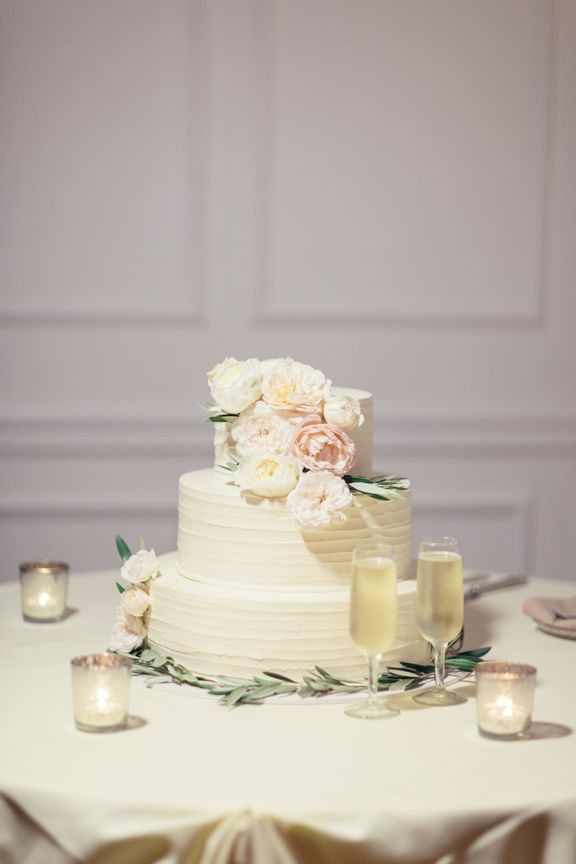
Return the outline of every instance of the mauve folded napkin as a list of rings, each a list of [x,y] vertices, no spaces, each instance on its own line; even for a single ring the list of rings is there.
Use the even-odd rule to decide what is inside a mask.
[[[572,597],[559,598],[547,597],[539,597],[529,598],[524,601],[523,608],[523,612],[539,623],[551,625],[560,629],[572,630],[576,630],[576,596]]]

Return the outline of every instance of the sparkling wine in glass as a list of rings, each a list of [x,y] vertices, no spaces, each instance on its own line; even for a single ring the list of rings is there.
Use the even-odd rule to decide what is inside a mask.
[[[395,642],[396,632],[397,598],[397,576],[393,548],[385,543],[355,547],[353,558],[350,609],[350,635],[357,647],[368,658],[368,699],[357,705],[350,706],[345,712],[350,716],[363,719],[381,719],[394,716],[400,712],[387,705],[378,695],[378,684],[381,656]]]
[[[444,682],[446,649],[449,643],[458,636],[462,628],[464,615],[462,562],[457,542],[453,537],[425,538],[420,542],[417,572],[417,600],[416,605],[417,623],[422,636],[433,646],[435,687],[414,696],[415,701],[430,705],[452,705],[468,701],[462,695],[446,689]]]

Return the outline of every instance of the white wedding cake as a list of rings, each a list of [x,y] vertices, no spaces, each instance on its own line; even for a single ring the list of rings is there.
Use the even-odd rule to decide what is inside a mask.
[[[249,676],[269,671],[299,679],[318,664],[339,677],[364,676],[366,660],[350,640],[348,623],[352,551],[365,540],[388,543],[394,546],[398,571],[397,641],[386,657],[387,661],[423,659],[423,644],[414,616],[415,582],[409,578],[411,518],[409,482],[400,477],[375,477],[372,466],[372,396],[364,391],[333,387],[320,371],[288,359],[237,361],[230,357],[208,374],[213,403],[208,406],[215,431],[215,467],[189,472],[180,478],[177,552],[160,558],[160,575],[142,584],[150,599],[142,615],[150,648],[199,674]],[[118,625],[125,634],[127,625],[128,614]]]

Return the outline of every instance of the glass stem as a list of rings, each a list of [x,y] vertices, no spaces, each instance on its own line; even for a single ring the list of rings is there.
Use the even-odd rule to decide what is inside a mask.
[[[435,686],[439,689],[444,689],[445,663],[446,643],[434,643],[434,668]]]
[[[378,690],[378,681],[381,655],[377,654],[375,655],[370,655],[368,659],[369,666],[368,687],[369,700],[372,701],[377,698]]]

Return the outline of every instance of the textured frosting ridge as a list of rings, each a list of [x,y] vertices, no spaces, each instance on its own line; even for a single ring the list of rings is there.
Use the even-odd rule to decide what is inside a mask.
[[[377,539],[395,546],[399,579],[407,577],[410,563],[411,506],[409,490],[390,493],[391,501],[379,501],[363,495],[356,496],[347,521],[340,526],[314,531],[301,529],[286,506],[286,499],[246,498],[230,479],[209,469],[188,472],[180,478],[178,547],[180,573],[187,578],[214,583],[264,587],[268,590],[301,590],[306,587],[327,588],[349,585],[353,549],[360,541]]]
[[[272,592],[265,590],[247,590],[243,587],[222,586],[182,579],[178,572],[175,555],[162,558],[162,576],[152,584],[152,615],[149,631],[149,640],[152,648],[201,674],[220,674],[249,676],[266,671],[276,671],[299,679],[317,663],[341,676],[360,677],[365,674],[366,661],[351,641],[348,628],[349,590],[347,586],[328,591]],[[407,580],[398,584],[398,622],[396,643],[386,655],[387,662],[425,659],[425,649],[416,627],[414,615],[415,581]]]

